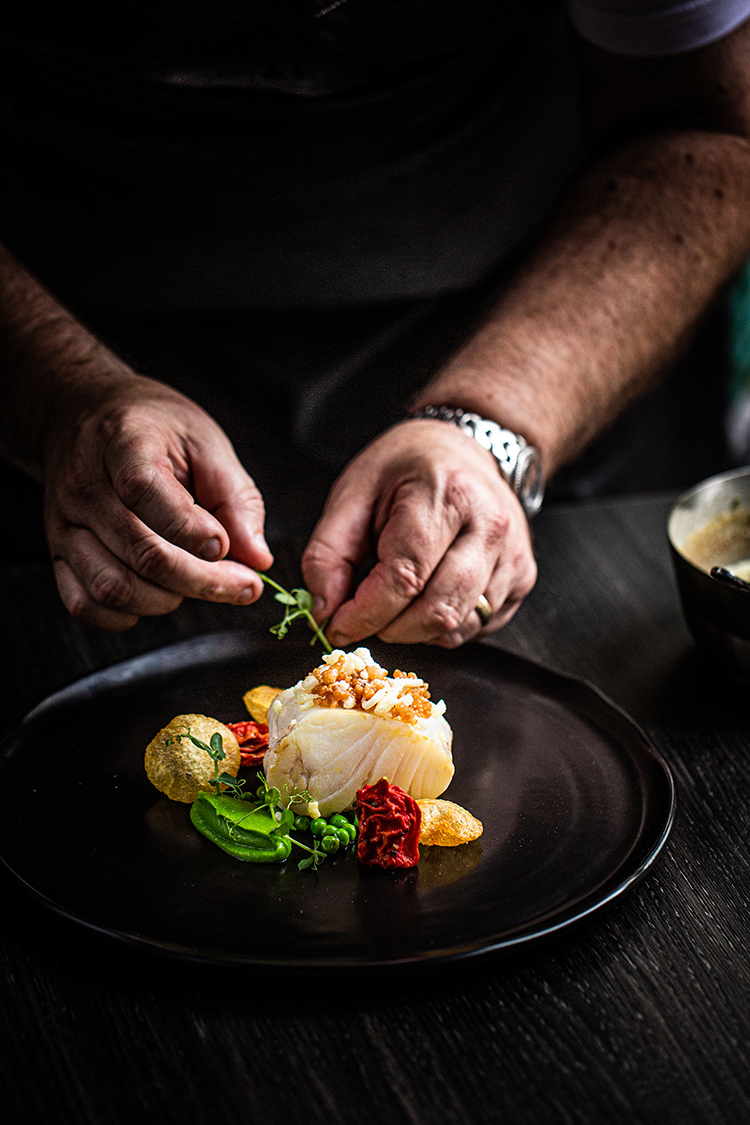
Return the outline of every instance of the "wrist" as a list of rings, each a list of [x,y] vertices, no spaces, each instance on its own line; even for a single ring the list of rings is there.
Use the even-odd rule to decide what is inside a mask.
[[[544,493],[544,479],[540,453],[524,436],[501,426],[496,422],[464,410],[460,407],[428,405],[416,410],[409,416],[414,419],[431,419],[455,425],[491,454],[499,471],[518,498],[527,516],[531,518],[541,509]]]

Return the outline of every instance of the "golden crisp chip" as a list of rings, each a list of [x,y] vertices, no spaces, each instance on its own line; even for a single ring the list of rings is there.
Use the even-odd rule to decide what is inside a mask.
[[[253,720],[257,722],[267,723],[267,713],[272,702],[284,689],[261,685],[246,692],[243,696],[244,703]]]
[[[425,845],[431,845],[447,847],[457,846],[477,839],[483,833],[483,826],[481,822],[461,806],[449,801],[438,799],[421,799],[417,801],[422,814],[419,843]]]
[[[230,730],[218,720],[199,714],[178,715],[154,737],[145,752],[146,773],[153,785],[172,800],[191,803],[195,800],[199,791],[214,792],[209,780],[215,776],[215,764],[210,755],[185,736],[188,732],[208,745],[215,732],[221,734],[225,758],[219,761],[219,771],[236,776],[241,763],[239,744]]]

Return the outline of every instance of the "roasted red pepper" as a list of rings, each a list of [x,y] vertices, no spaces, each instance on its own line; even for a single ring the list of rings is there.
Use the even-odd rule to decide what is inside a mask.
[[[373,785],[363,787],[357,793],[357,813],[359,821],[357,855],[360,862],[388,869],[413,867],[419,863],[418,843],[421,823],[421,811],[416,801],[398,786],[392,785],[384,778]]]
[[[240,745],[241,762],[242,766],[255,766],[261,764],[268,748],[269,737],[267,724],[257,722],[252,720],[242,722],[225,724],[234,735]]]

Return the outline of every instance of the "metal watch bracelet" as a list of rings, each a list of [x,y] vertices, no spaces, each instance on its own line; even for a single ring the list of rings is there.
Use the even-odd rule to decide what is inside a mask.
[[[417,410],[409,416],[414,419],[433,419],[453,424],[491,453],[501,474],[513,490],[530,519],[540,510],[544,495],[544,479],[539,451],[521,436],[488,419],[456,407],[428,405]]]

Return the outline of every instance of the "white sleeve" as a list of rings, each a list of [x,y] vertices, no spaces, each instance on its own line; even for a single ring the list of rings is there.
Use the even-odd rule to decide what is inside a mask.
[[[750,0],[614,0],[567,0],[573,24],[582,36],[593,44],[619,54],[644,57],[656,57],[682,53],[705,45],[725,36],[750,16]]]

